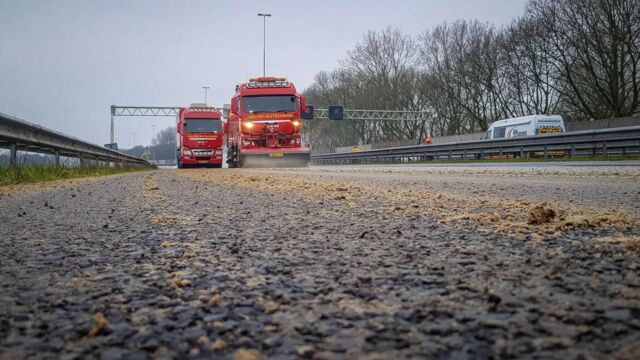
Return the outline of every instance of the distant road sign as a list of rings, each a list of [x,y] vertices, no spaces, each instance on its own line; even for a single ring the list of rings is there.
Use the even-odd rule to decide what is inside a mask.
[[[110,144],[105,144],[104,147],[112,150],[116,150],[116,151],[118,150],[118,146],[117,143],[108,143]]]
[[[328,109],[328,116],[330,120],[343,120],[344,118],[344,107],[342,106],[329,106]]]

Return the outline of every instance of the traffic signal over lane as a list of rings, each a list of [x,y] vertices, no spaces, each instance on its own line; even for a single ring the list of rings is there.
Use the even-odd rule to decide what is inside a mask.
[[[342,106],[329,106],[328,111],[328,116],[330,120],[343,120],[344,118],[344,107]]]

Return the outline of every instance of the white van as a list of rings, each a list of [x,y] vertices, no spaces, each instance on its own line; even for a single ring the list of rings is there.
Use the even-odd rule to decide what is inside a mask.
[[[528,136],[554,134],[565,132],[564,121],[560,115],[533,115],[502,120],[497,121],[491,124],[483,139],[493,139],[510,138]]]

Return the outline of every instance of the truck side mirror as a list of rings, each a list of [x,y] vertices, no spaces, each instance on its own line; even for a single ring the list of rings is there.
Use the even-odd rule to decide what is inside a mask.
[[[301,113],[306,111],[306,99],[305,97],[301,95],[299,98],[300,98],[300,111]]]
[[[313,120],[314,118],[314,106],[310,105],[309,105],[305,107],[304,112],[301,113],[301,119],[308,120]]]
[[[237,103],[237,99],[233,98],[230,105],[230,112],[236,114],[238,113]]]

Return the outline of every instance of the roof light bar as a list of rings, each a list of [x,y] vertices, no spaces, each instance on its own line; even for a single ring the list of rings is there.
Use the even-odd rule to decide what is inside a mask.
[[[278,87],[289,87],[290,85],[286,78],[266,77],[260,77],[258,78],[251,78],[247,84],[247,87],[252,88],[257,88]]]

